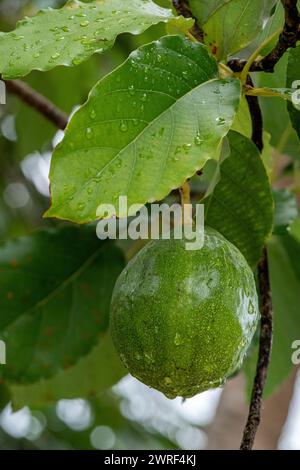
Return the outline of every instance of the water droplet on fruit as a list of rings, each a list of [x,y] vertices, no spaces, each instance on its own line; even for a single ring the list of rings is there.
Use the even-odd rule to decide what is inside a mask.
[[[250,300],[248,310],[248,312],[251,316],[254,312],[255,314],[255,309],[252,301]]]
[[[174,344],[177,346],[181,345],[183,341],[182,342],[182,338],[180,334],[178,333],[176,333],[174,340]]]
[[[164,383],[164,385],[169,386],[173,385],[172,384],[172,379],[169,377],[165,377],[163,381]]]

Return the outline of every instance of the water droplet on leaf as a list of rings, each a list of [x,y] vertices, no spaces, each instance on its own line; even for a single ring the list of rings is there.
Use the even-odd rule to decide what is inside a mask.
[[[90,127],[86,129],[86,137],[87,139],[91,139],[93,136],[93,131]]]
[[[120,126],[121,133],[122,132],[127,132],[128,128],[128,126],[126,122],[124,121],[123,120]]]

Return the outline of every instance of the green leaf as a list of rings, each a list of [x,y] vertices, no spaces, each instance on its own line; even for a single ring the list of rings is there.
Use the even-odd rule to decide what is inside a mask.
[[[262,249],[271,233],[273,221],[273,202],[269,180],[259,152],[251,140],[233,131],[228,134],[230,150],[229,156],[219,163],[219,180],[213,190],[209,190],[208,194],[202,201],[205,205],[205,220],[208,225],[218,230],[242,252],[250,265],[254,267],[261,257]]]
[[[296,133],[291,125],[290,118],[285,101],[279,97],[268,98],[260,99],[260,102],[263,113],[264,129],[271,134],[271,145],[277,149],[278,153],[287,154],[295,158],[299,159],[299,140]],[[276,89],[285,87],[286,85],[287,64],[288,54],[285,54],[281,60],[277,63],[275,73],[273,74],[263,72],[255,74],[255,81],[256,87],[263,87]]]
[[[299,89],[300,83],[299,69],[300,71],[300,44],[295,48],[290,50],[288,54],[287,79],[287,87],[293,87],[293,83],[298,81],[298,90],[297,95],[298,101],[300,97]],[[298,135],[300,140],[300,104],[294,106],[292,103],[288,103],[288,109],[290,116],[292,124]]]
[[[206,23],[210,16],[214,14],[216,10],[225,4],[230,2],[231,0],[189,0],[189,4],[194,17],[197,19],[197,23],[202,27]]]
[[[140,34],[151,26],[174,18],[172,10],[161,8],[150,0],[98,0],[92,3],[85,3],[75,0],[70,0],[62,9],[51,9],[41,10],[34,18],[26,18],[19,22],[15,31],[7,33],[0,33],[0,71],[4,78],[14,78],[24,76],[33,70],[47,71],[59,65],[71,66],[79,64],[95,53],[105,52],[112,47],[117,36],[124,33]]]
[[[299,306],[300,278],[300,244],[290,235],[284,236],[274,236],[269,243],[268,248],[270,277],[272,294],[274,324],[272,354],[264,393],[266,397],[272,394],[283,381],[287,379],[293,368],[292,357],[293,352],[292,345],[295,340],[299,340],[300,323]],[[255,350],[247,360],[245,364],[245,371],[248,383],[248,389],[252,387],[254,373],[257,361],[258,347]]]
[[[179,36],[169,36],[136,50],[124,64],[97,84],[91,93],[88,101],[74,116],[68,126],[63,141],[56,149],[53,156],[50,174],[52,199],[52,205],[45,216],[62,218],[81,223],[101,217],[95,213],[100,204],[116,204],[120,195],[128,196],[128,205],[144,203],[162,199],[202,167],[208,159],[219,157],[221,141],[231,126],[240,98],[241,89],[239,80],[234,79],[220,80],[216,78],[218,73],[217,65],[204,46],[190,42]],[[108,209],[107,216],[114,214]],[[126,215],[117,211],[117,215]]]
[[[218,59],[222,59],[226,60],[229,55],[233,54],[246,47],[256,36],[262,29],[265,20],[270,14],[275,2],[274,0],[230,0],[216,10],[214,14],[210,16],[208,20],[203,27],[205,35],[205,43],[211,47]]]
[[[11,399],[14,407],[19,408],[26,406],[41,406],[46,404],[55,402],[61,399],[89,398],[99,394],[119,381],[127,373],[116,353],[109,334],[106,334],[101,337],[99,342],[88,355],[80,360],[76,365],[65,371],[60,372],[50,379],[43,379],[34,384],[26,385],[14,385],[10,386]]]
[[[41,377],[48,377],[60,370],[73,364],[82,356],[88,353],[97,340],[100,334],[107,330],[110,298],[114,284],[123,267],[123,257],[118,249],[110,241],[104,242],[97,239],[94,227],[79,228],[75,227],[65,227],[58,230],[44,230],[38,231],[29,236],[19,238],[5,243],[0,249],[0,308],[1,312],[0,329],[0,338],[6,342],[7,356],[7,365],[0,370],[4,377],[15,382],[31,382]]]
[[[273,196],[275,205],[274,218],[274,226],[273,233],[278,235],[282,235],[286,234],[292,223],[298,216],[298,212],[297,201],[295,195],[286,189],[273,189]]]
[[[247,101],[245,97],[246,96],[243,96],[240,102],[240,104],[231,129],[249,138],[251,138],[252,130],[252,124],[251,117]]]
[[[284,11],[282,3],[278,1],[275,10],[272,16],[268,20],[262,32],[260,33],[255,41],[258,47],[265,41],[283,27],[284,23]],[[278,40],[280,34],[278,31],[278,35],[261,50],[261,55],[265,56],[274,48]]]

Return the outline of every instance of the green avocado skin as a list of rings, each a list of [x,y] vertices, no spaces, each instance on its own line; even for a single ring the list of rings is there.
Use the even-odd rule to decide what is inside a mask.
[[[215,230],[206,226],[203,249],[188,252],[185,248],[185,240],[155,240],[146,245],[129,263],[118,278],[113,294],[111,306],[111,329],[113,341],[122,361],[132,375],[147,385],[164,393],[168,398],[183,397],[190,397],[207,389],[221,386],[232,373],[240,366],[257,326],[259,315],[258,301],[254,277],[250,268],[240,251]]]

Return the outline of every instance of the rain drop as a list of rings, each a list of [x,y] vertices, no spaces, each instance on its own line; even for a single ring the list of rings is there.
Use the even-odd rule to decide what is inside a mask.
[[[120,126],[121,133],[122,132],[127,132],[128,128],[127,123],[124,121],[123,121]]]
[[[81,58],[77,57],[78,58],[74,58],[72,61],[73,65],[77,65],[81,64],[82,60]]]
[[[93,186],[92,188],[91,186],[87,188],[87,192],[89,195],[93,194],[94,191]]]
[[[87,139],[91,139],[93,136],[93,131],[90,127],[86,129],[86,134],[85,134]]]
[[[226,119],[221,117],[217,117],[219,118],[216,118],[217,125],[224,125],[226,123]]]
[[[52,60],[53,59],[56,59],[60,57],[60,53],[58,52],[57,52],[51,55]]]
[[[179,333],[176,333],[174,340],[174,344],[177,346],[181,345],[182,343],[182,339]]]
[[[194,141],[195,145],[200,146],[203,142],[204,141],[202,137],[201,136],[200,132],[198,131],[194,139]]]
[[[191,149],[192,145],[191,143],[187,143],[183,145],[183,149],[187,152]]]
[[[95,119],[96,117],[96,112],[93,108],[90,113],[90,117],[91,119]]]
[[[89,25],[89,21],[87,20],[86,20],[80,23],[81,28],[82,27],[87,27]]]
[[[129,93],[132,97],[135,93],[134,85],[130,85],[129,88]]]
[[[85,204],[84,202],[80,202],[77,204],[77,208],[79,211],[83,211],[85,208]]]

